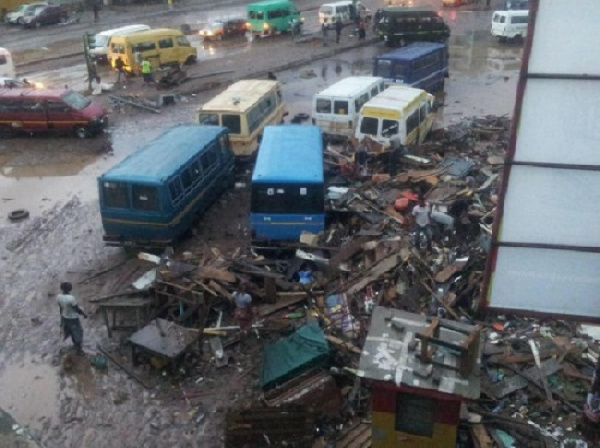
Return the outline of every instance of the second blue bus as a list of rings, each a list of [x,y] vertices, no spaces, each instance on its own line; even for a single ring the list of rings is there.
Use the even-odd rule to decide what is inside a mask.
[[[321,130],[318,126],[300,125],[280,125],[265,127],[252,176],[251,187],[251,204],[250,215],[253,244],[257,246],[276,246],[298,241],[303,232],[318,234],[324,230],[325,220],[323,141]]]
[[[448,50],[445,44],[425,42],[417,42],[379,56],[374,59],[373,76],[379,76],[391,83],[401,83],[410,87],[423,89],[430,93],[443,90],[445,77],[448,77]]]
[[[162,247],[175,241],[190,228],[196,216],[204,211],[223,191],[233,184],[235,159],[226,128],[217,126],[180,125],[169,129],[154,140],[132,154],[98,178],[100,210],[105,233],[104,240],[110,246]]]

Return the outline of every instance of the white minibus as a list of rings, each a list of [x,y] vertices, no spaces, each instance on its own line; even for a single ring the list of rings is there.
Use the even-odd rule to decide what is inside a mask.
[[[150,26],[142,24],[136,24],[103,31],[95,35],[94,40],[94,46],[90,50],[91,59],[106,62],[107,60],[108,51],[110,38],[115,35],[124,35],[151,29]]]
[[[384,145],[388,144],[392,138],[399,136],[402,144],[407,145],[422,143],[432,128],[434,119],[434,96],[423,90],[399,85],[392,85],[365,104],[361,108],[355,134],[356,139],[360,141],[367,135],[373,140]]]
[[[344,140],[352,136],[360,108],[373,97],[385,89],[384,79],[380,77],[364,76],[351,76],[343,79],[328,87],[315,95],[313,99],[312,114],[312,123],[320,127],[326,139],[335,140]]]
[[[528,10],[509,10],[507,11],[495,11],[492,16],[491,35],[497,37],[501,42],[507,39],[524,38],[527,36],[528,24]]]
[[[354,2],[350,0],[346,0],[323,4],[320,8],[318,14],[319,20],[319,24],[327,24],[330,28],[338,21],[340,21],[345,25],[352,23],[356,20],[357,17],[366,21],[372,19],[372,14],[371,10],[367,8],[359,1]]]

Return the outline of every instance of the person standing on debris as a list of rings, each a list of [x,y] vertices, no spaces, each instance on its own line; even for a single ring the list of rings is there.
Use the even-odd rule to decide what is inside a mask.
[[[339,44],[340,40],[341,33],[343,26],[342,21],[339,19],[338,19],[335,24],[336,38],[336,43]]]
[[[115,61],[115,68],[118,72],[118,75],[116,83],[120,83],[121,77],[122,75],[126,83],[127,79],[127,75],[124,69],[125,65],[120,55],[119,55],[117,59]]]
[[[388,154],[388,170],[389,174],[393,177],[397,175],[398,169],[398,160],[401,156],[405,154],[405,148],[401,141],[401,138],[399,134],[397,134],[390,139],[390,150]]]
[[[411,214],[414,216],[416,225],[415,240],[415,245],[418,249],[420,247],[421,233],[425,234],[427,241],[427,249],[431,250],[432,231],[431,226],[431,208],[422,197],[413,209]]]
[[[309,267],[308,263],[302,263],[297,273],[298,275],[298,282],[303,285],[309,285],[314,282],[313,273],[312,269]]]
[[[61,282],[60,287],[62,293],[57,296],[57,301],[60,310],[61,326],[63,334],[63,340],[71,336],[71,339],[77,352],[82,353],[83,331],[79,318],[80,315],[87,319],[87,315],[77,304],[75,297],[71,294],[72,288],[72,284],[69,282]]]
[[[155,82],[153,78],[152,71],[152,66],[148,58],[144,58],[141,65],[142,65],[142,72],[144,85],[147,85]]]
[[[359,177],[364,178],[368,175],[368,168],[367,166],[369,149],[370,149],[369,145],[366,139],[364,139],[359,142],[357,150],[355,156],[355,163],[357,167]]]
[[[239,291],[235,291],[232,296],[235,306],[234,317],[240,328],[242,335],[246,335],[252,328],[253,313],[252,306],[252,297],[248,292],[248,288],[246,284],[242,284]]]

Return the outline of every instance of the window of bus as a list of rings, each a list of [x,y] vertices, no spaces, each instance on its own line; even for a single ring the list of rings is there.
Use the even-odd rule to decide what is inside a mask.
[[[349,111],[348,107],[349,107],[348,101],[342,100],[335,100],[334,103],[334,113],[337,115],[348,115]]]
[[[370,99],[368,93],[365,93],[355,100],[355,111],[359,111],[362,106],[363,105]]]
[[[241,134],[241,119],[239,114],[223,114],[221,118],[222,122],[222,126],[226,127],[230,133],[235,134]]]
[[[120,54],[124,54],[125,52],[125,46],[121,44],[111,44],[111,50],[113,53]]]
[[[395,135],[399,133],[399,127],[398,122],[394,120],[384,119],[382,123],[382,136],[385,138],[390,138]]]
[[[124,183],[114,182],[104,182],[103,186],[103,190],[104,206],[112,208],[129,208],[128,184]]]
[[[158,44],[159,44],[159,48],[173,48],[174,46],[173,39],[169,37],[170,38],[159,39]]]
[[[330,114],[332,111],[332,104],[331,100],[327,99],[317,99],[316,104],[316,111],[317,113],[321,113]]]
[[[428,115],[427,106],[428,103],[425,103],[420,106],[420,123],[422,123],[426,120]]]
[[[249,18],[255,20],[264,20],[264,12],[262,11],[250,11],[249,14]]]
[[[370,135],[377,135],[378,131],[379,119],[371,117],[363,117],[360,127],[360,133]]]
[[[407,135],[409,134],[416,129],[419,125],[419,112],[420,111],[416,110],[407,118],[406,125],[406,131]]]
[[[259,184],[252,187],[251,210],[254,213],[275,213],[323,214],[324,210],[324,193],[322,185],[277,185]]]
[[[138,185],[132,185],[133,208],[140,211],[159,211],[159,204],[158,191],[156,187],[152,186]]]
[[[139,42],[141,43],[133,44],[132,47],[132,52],[135,53],[141,53],[146,51],[155,50],[157,45],[153,42]]]
[[[186,36],[178,36],[177,39],[178,46],[183,47],[191,47],[191,44],[188,40]]]
[[[204,125],[220,125],[219,120],[219,115],[214,113],[200,113],[199,116],[199,124]]]
[[[178,177],[169,182],[169,191],[171,200],[173,204],[177,203],[183,196],[183,191],[179,177]]]

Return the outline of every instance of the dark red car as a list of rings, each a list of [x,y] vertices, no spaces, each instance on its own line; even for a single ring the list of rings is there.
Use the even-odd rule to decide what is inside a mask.
[[[45,6],[41,6],[24,16],[23,21],[23,26],[26,28],[38,28],[42,25],[55,24],[68,21],[69,12],[63,5],[47,5]]]

